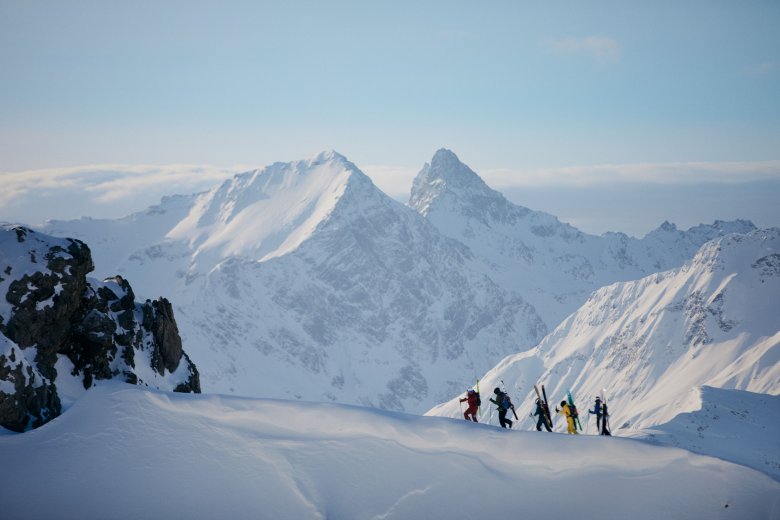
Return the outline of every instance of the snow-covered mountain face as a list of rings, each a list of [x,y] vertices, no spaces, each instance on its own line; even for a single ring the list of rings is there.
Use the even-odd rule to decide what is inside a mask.
[[[46,230],[87,239],[94,245],[96,261],[133,280],[139,295],[170,294],[186,348],[199,367],[204,391],[357,403],[390,409],[420,412],[451,396],[506,355],[533,347],[548,331],[532,307],[516,294],[505,290],[474,266],[473,253],[459,242],[446,237],[418,213],[386,196],[353,164],[332,151],[308,160],[276,165],[239,175],[204,194],[167,200],[157,208],[117,221],[52,222]],[[113,242],[126,233],[128,245]]]
[[[533,305],[551,330],[581,305],[595,289],[619,281],[631,280],[679,266],[692,257],[705,242],[729,233],[745,233],[755,229],[751,222],[743,221],[726,222],[718,221],[711,225],[701,225],[682,232],[668,222],[639,240],[620,233],[610,233],[600,236],[588,235],[550,215],[513,204],[498,192],[488,187],[477,174],[459,160],[453,152],[443,149],[436,152],[430,164],[425,165],[414,181],[409,204],[445,234],[467,245],[482,264],[482,270],[503,287],[517,292]]]
[[[199,391],[198,371],[183,351],[170,303],[164,298],[138,303],[128,281],[118,277],[100,281],[86,276],[94,269],[88,246],[79,240],[55,238],[21,227],[2,225],[0,229],[0,426],[17,431],[37,427],[59,415],[63,405],[73,401],[97,380],[114,379],[152,387],[184,392]]]
[[[617,283],[597,290],[580,309],[570,316],[534,349],[505,359],[485,375],[481,384],[490,389],[504,381],[518,402],[518,413],[526,417],[535,397],[534,384],[545,383],[551,407],[572,391],[585,427],[587,406],[592,408],[595,396],[605,394],[609,402],[613,432],[623,435],[670,422],[679,414],[702,408],[699,386],[748,391],[765,394],[780,395],[780,228],[757,230],[744,235],[732,234],[706,243],[692,259],[681,267],[634,281]],[[429,412],[434,415],[461,416],[456,398]],[[483,406],[483,415],[491,412]],[[533,427],[529,419],[524,426]]]

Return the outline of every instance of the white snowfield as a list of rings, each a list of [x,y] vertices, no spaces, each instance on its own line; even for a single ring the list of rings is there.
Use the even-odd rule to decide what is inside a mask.
[[[638,440],[514,431],[440,417],[422,417],[354,406],[147,391],[130,385],[108,383],[92,389],[59,418],[32,432],[0,436],[0,517],[18,520],[48,518],[90,520],[176,518],[199,519],[394,519],[535,518],[720,519],[780,519],[780,483],[759,472],[718,459],[697,455],[678,448],[655,446]]]

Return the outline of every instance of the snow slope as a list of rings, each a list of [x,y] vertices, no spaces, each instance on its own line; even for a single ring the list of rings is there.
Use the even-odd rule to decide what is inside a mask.
[[[278,164],[239,175],[204,194],[164,201],[159,208],[118,221],[53,222],[51,232],[80,237],[92,245],[96,263],[133,281],[136,293],[147,297],[160,293],[170,295],[185,346],[199,368],[203,391],[365,404],[393,410],[424,411],[459,390],[476,373],[484,371],[510,353],[534,346],[548,330],[533,308],[518,295],[503,289],[473,265],[473,254],[461,244],[443,235],[421,215],[385,195],[353,164],[335,152],[326,152],[306,161]],[[130,245],[114,245],[128,231]],[[149,230],[149,241],[136,240]]]
[[[482,270],[503,287],[517,292],[533,305],[550,330],[582,305],[594,290],[614,282],[631,280],[680,266],[692,257],[705,242],[732,232],[745,233],[755,229],[752,223],[745,221],[724,222],[719,220],[710,225],[702,225],[683,231],[667,221],[640,240],[621,233],[607,233],[601,236],[586,234],[552,215],[513,204],[500,193],[492,189],[451,151],[442,149],[435,153],[430,163],[426,164],[415,179],[408,204],[430,221],[442,232],[468,246],[481,263]]]
[[[545,383],[551,406],[565,398],[567,390],[571,390],[582,413],[604,389],[609,400],[613,433],[622,436],[668,423],[681,413],[701,409],[702,403],[699,393],[691,390],[702,385],[775,395],[780,393],[780,229],[773,228],[743,235],[733,234],[707,243],[682,267],[633,281],[613,284],[595,291],[586,303],[532,350],[505,358],[481,379],[483,394],[504,381],[514,397],[526,429],[534,425],[527,416],[535,397],[533,384]],[[428,414],[460,417],[460,408],[456,398],[431,410]],[[483,407],[484,419],[490,415],[489,407]]]
[[[780,396],[754,393],[736,390],[727,390],[704,386],[692,390],[699,402],[698,408],[691,412],[680,414],[671,421],[637,433],[632,437],[644,439],[658,444],[676,446],[698,453],[704,454],[739,463],[766,473],[780,482],[780,437],[777,430],[780,425]]]
[[[4,518],[24,519],[245,518],[347,519],[442,518],[564,518],[572,516],[643,519],[674,518],[741,519],[780,519],[780,483],[754,470],[679,449],[627,439],[553,435],[511,431],[442,418],[414,416],[344,405],[304,403],[219,396],[171,394],[114,383],[92,389],[63,415],[39,429],[22,434],[0,436],[0,506]]]

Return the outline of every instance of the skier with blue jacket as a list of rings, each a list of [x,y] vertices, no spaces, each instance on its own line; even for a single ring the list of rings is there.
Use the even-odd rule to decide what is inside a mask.
[[[602,402],[600,396],[596,396],[593,410],[589,410],[588,413],[596,415],[597,421],[597,427],[600,435],[604,435],[611,436],[608,426],[607,418],[608,414],[607,406],[606,402]]]

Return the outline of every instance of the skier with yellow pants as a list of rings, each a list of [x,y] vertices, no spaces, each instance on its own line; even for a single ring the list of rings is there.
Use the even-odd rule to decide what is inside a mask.
[[[574,417],[572,416],[570,408],[567,402],[565,400],[560,402],[561,409],[556,408],[556,412],[560,414],[565,416],[567,420],[568,434],[577,434],[576,428],[575,426]]]

